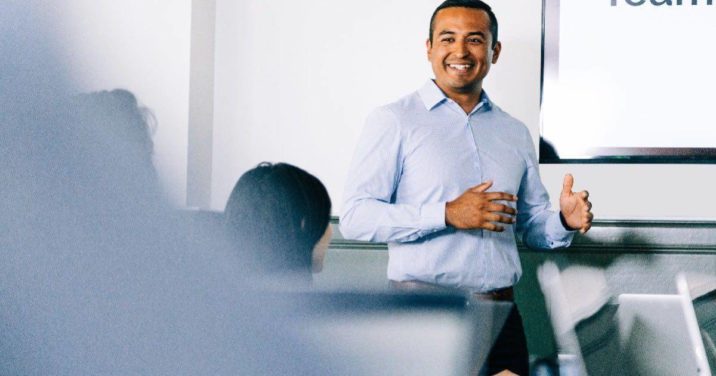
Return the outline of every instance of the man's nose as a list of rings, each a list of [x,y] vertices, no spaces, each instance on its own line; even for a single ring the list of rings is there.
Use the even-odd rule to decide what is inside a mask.
[[[457,41],[454,45],[454,49],[453,53],[457,54],[459,56],[465,56],[468,54],[467,43],[464,41]]]

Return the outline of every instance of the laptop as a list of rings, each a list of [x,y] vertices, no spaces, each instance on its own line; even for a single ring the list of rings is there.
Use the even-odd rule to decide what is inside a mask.
[[[679,276],[677,280],[678,295],[640,294],[622,294],[618,297],[619,305],[618,312],[619,332],[623,359],[621,359],[625,374],[658,376],[685,375],[711,376],[711,374],[685,277]]]

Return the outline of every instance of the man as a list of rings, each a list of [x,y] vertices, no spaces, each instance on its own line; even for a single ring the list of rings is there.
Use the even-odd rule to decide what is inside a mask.
[[[573,179],[571,175],[565,176],[560,201],[560,213],[550,211],[548,195],[539,178],[538,163],[529,131],[524,125],[493,104],[482,87],[491,65],[498,61],[502,47],[498,39],[498,25],[494,14],[488,5],[478,0],[447,0],[436,9],[432,17],[426,52],[436,78],[414,93],[374,111],[369,117],[354,156],[346,186],[341,223],[342,234],[347,238],[389,243],[388,277],[394,287],[437,286],[465,289],[482,298],[497,300],[512,300],[512,288],[522,273],[515,238],[516,232],[530,248],[551,249],[569,246],[575,231],[587,232],[593,219],[587,192],[572,193]],[[508,369],[517,374],[527,374],[527,352],[521,318],[514,308],[488,361],[490,372]]]

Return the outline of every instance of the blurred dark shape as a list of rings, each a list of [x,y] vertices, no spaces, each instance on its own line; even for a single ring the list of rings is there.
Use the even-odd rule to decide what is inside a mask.
[[[604,375],[613,375],[617,370],[620,365],[617,360],[620,359],[622,349],[620,348],[619,337],[617,311],[617,305],[611,304],[605,304],[595,313],[577,323],[574,329],[579,342],[586,369],[589,375],[597,376]]]
[[[227,202],[225,211],[226,227],[235,247],[242,255],[244,260],[253,260],[258,268],[268,279],[288,277],[310,283],[312,277],[311,272],[316,263],[322,264],[322,256],[316,246],[326,232],[329,225],[331,206],[331,202],[326,189],[319,179],[298,167],[284,163],[271,164],[264,162],[243,174],[236,184]]]
[[[560,365],[566,373],[597,375],[612,375],[621,365],[617,360],[620,354],[618,323],[616,316],[616,306],[609,304],[611,296],[603,269],[584,265],[571,265],[561,271],[555,262],[547,260],[538,269],[538,279],[541,289],[544,294],[559,353],[558,358]]]
[[[540,136],[539,147],[539,157],[540,163],[550,163],[559,162],[560,158],[556,150],[551,142],[544,138]]]

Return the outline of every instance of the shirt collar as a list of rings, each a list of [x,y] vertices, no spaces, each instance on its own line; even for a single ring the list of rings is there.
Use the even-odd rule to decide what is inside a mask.
[[[429,79],[418,92],[427,110],[430,111],[434,108],[448,99],[442,91],[432,79]],[[476,109],[484,105],[487,111],[494,106],[484,89],[481,94],[480,100],[476,106]]]

